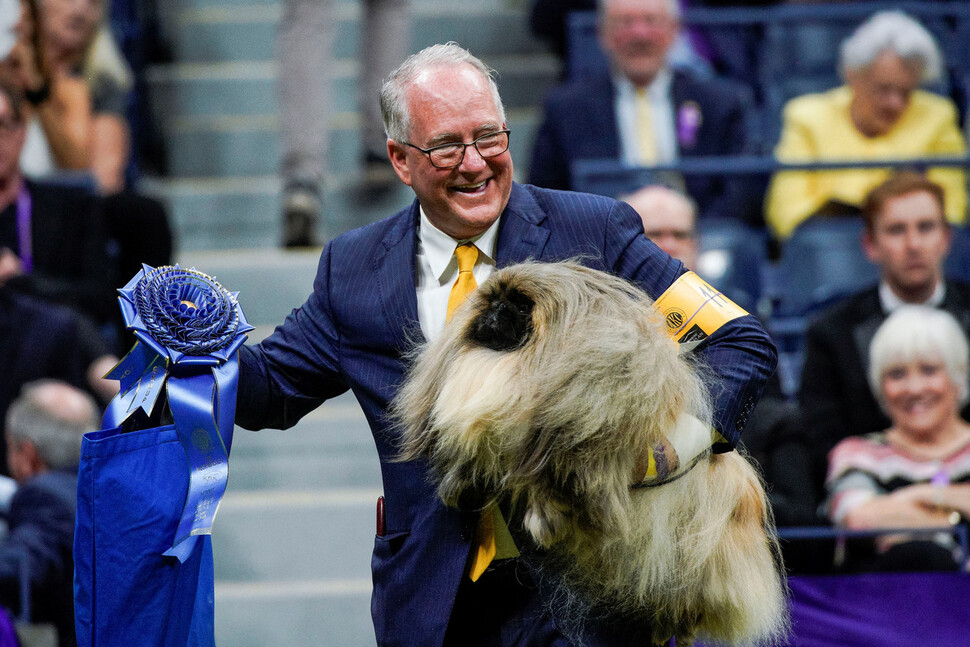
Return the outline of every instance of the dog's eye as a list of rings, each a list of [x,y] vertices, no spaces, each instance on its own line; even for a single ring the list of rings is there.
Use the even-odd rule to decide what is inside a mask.
[[[469,336],[471,340],[493,350],[502,351],[510,351],[519,348],[526,342],[532,331],[532,313],[535,304],[531,298],[516,289],[503,289],[494,294],[484,310],[472,323],[469,330]]]

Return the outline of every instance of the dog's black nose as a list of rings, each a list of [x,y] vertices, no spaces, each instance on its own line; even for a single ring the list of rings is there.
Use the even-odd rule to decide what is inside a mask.
[[[512,351],[522,346],[532,333],[532,313],[535,304],[533,300],[518,290],[508,289],[498,291],[490,301],[484,310],[472,323],[469,333],[470,340],[496,351]]]

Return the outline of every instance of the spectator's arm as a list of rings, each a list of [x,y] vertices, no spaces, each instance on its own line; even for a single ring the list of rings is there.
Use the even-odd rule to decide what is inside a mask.
[[[889,494],[871,497],[845,512],[840,524],[850,529],[929,527],[936,527],[948,525],[948,519],[951,511],[928,504],[928,500],[932,500],[934,486],[927,484],[917,484],[901,488]]]
[[[50,84],[50,96],[34,108],[46,136],[53,155],[58,165],[66,169],[87,170],[92,166],[92,138],[93,134],[90,93],[84,80],[63,74],[53,75]]]
[[[113,194],[123,190],[125,182],[125,171],[129,160],[130,140],[128,126],[123,118],[113,113],[95,114],[92,120],[92,170],[100,190],[106,194]]]

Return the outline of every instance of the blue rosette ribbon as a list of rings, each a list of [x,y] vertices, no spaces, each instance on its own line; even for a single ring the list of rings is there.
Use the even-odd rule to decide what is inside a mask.
[[[200,535],[211,534],[212,525],[227,484],[228,458],[232,440],[238,376],[237,351],[253,328],[246,319],[237,301],[237,293],[231,293],[206,274],[177,266],[144,266],[119,293],[119,300],[126,327],[138,338],[132,349],[106,377],[120,380],[120,392],[107,407],[104,417],[105,429],[125,425],[133,429],[158,425],[164,412],[160,396],[165,393],[178,436],[187,456],[190,471],[188,492],[172,547],[163,553],[184,562],[191,554]]]

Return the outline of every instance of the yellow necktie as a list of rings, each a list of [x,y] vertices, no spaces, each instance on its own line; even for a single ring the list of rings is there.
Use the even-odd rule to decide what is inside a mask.
[[[454,310],[476,289],[477,284],[472,270],[478,257],[479,249],[472,243],[456,246],[455,255],[458,261],[459,274],[451,290],[446,313],[446,321],[450,321]]]
[[[477,580],[496,556],[503,558],[515,557],[519,555],[500,510],[497,505],[489,505],[481,512],[474,536],[475,553],[469,571],[469,576],[473,582]],[[458,260],[459,274],[452,288],[449,298],[445,320],[450,320],[453,312],[478,286],[472,271],[480,251],[471,243],[456,247],[455,254]]]
[[[635,89],[636,125],[637,142],[639,154],[639,161],[643,166],[657,164],[658,153],[650,100],[644,87]]]

